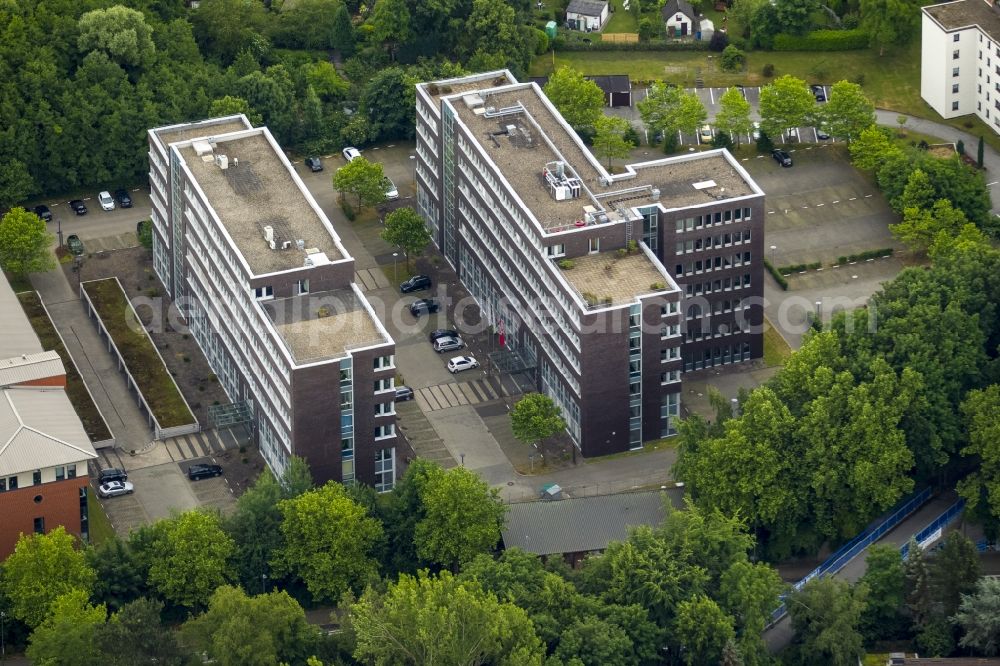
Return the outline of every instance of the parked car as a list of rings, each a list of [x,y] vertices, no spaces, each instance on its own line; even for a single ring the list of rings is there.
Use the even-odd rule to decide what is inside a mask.
[[[399,198],[399,194],[397,188],[389,177],[384,177],[383,182],[386,200],[396,200]]]
[[[461,338],[457,337],[446,336],[436,339],[432,344],[433,348],[437,353],[441,353],[463,349],[465,345]]]
[[[395,387],[395,401],[406,401],[414,399],[414,393],[413,389],[404,385],[400,385]]]
[[[314,157],[307,157],[304,162],[307,167],[313,172],[318,172],[323,171],[323,167],[322,162],[320,157],[312,156]]]
[[[347,147],[343,149],[342,153],[346,161],[350,162],[357,158],[361,156],[360,152],[357,148],[353,147]]]
[[[404,294],[431,288],[432,284],[432,281],[430,277],[425,275],[415,275],[400,284],[400,292]]]
[[[436,329],[429,334],[429,341],[433,343],[436,339],[444,337],[458,337],[457,331],[449,329]]]
[[[760,139],[760,121],[753,121],[752,126],[753,127],[752,132],[752,137],[755,141]]]
[[[66,240],[66,245],[70,253],[76,256],[83,255],[85,251],[83,243],[76,234],[70,234]]]
[[[698,137],[701,143],[711,143],[713,139],[713,135],[711,126],[706,124],[706,125],[701,126],[698,132]]]
[[[453,374],[470,369],[479,368],[479,363],[475,358],[470,356],[458,356],[449,360],[447,366],[448,371]]]
[[[419,299],[410,304],[409,308],[410,312],[414,317],[418,318],[423,314],[427,313],[428,314],[438,312],[440,305],[435,299]]]
[[[86,206],[82,200],[77,199],[69,201],[70,208],[79,216],[86,215],[88,211]]]
[[[111,194],[107,191],[101,191],[98,196],[98,198],[101,208],[105,211],[111,211],[115,209],[115,202]]]
[[[816,84],[810,85],[810,90],[813,94],[817,102],[825,102],[827,98],[826,97],[824,86]]]
[[[822,127],[816,127],[816,135],[818,140],[826,140],[830,139],[830,135],[826,129]]]
[[[46,222],[52,221],[52,214],[49,208],[45,205],[39,205],[34,207],[33,212],[41,219]]]
[[[119,188],[114,192],[114,196],[121,208],[132,208],[133,202],[129,192],[123,188]]]
[[[117,468],[108,468],[100,471],[98,478],[99,484],[103,484],[114,481],[126,481],[128,477],[126,472],[124,470]]]
[[[774,149],[772,152],[772,156],[779,165],[783,167],[791,167],[793,164],[792,159],[788,153],[782,150],[778,149]]]
[[[98,486],[98,493],[100,497],[107,498],[121,495],[132,494],[134,489],[132,483],[125,481],[109,481]]]
[[[221,465],[211,464],[195,464],[188,467],[187,474],[190,480],[197,480],[212,477],[222,476],[223,471]]]

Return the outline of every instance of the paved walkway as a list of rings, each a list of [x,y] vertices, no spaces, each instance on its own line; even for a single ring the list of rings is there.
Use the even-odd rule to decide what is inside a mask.
[[[978,147],[979,136],[941,123],[892,111],[876,109],[877,124],[899,128],[897,120],[901,115],[907,118],[904,129],[911,129],[921,133],[932,135],[951,142],[962,140],[965,146],[966,153],[974,157]],[[986,169],[986,179],[993,203],[991,211],[995,214],[1000,214],[1000,154],[987,143],[984,147],[984,158],[983,162]]]

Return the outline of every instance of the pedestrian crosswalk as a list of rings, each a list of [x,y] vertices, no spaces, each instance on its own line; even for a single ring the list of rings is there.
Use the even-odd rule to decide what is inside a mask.
[[[211,456],[222,452],[228,449],[238,448],[241,444],[230,429],[208,429],[200,432],[169,438],[163,441],[164,447],[174,461],[187,460]]]
[[[435,411],[465,405],[476,404],[498,399],[511,393],[504,387],[499,395],[494,386],[481,378],[473,381],[453,383],[446,383],[415,390],[415,398],[419,406],[425,411]]]

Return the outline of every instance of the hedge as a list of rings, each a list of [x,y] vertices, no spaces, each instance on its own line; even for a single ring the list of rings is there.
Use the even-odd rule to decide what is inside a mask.
[[[808,264],[798,264],[785,266],[777,268],[777,271],[783,275],[787,275],[792,273],[796,273],[808,270],[815,270],[821,268],[822,264],[821,262],[815,262]]]
[[[859,261],[866,261],[870,259],[893,256],[894,248],[885,248],[881,249],[871,250],[855,254],[844,256],[839,256],[837,261],[839,265]]]
[[[774,51],[834,51],[864,49],[869,47],[869,36],[863,29],[853,29],[851,30],[819,30],[811,32],[804,36],[798,36],[786,34],[779,34],[775,36],[772,47]]]
[[[633,42],[615,42],[595,41],[589,44],[579,41],[569,41],[558,36],[552,43],[554,51],[689,51],[708,50],[709,42],[705,40],[680,42],[662,41],[657,40]]]
[[[769,261],[765,259],[764,261],[764,265],[766,269],[780,286],[783,291],[787,291],[788,287],[788,284],[784,277],[779,273]]]

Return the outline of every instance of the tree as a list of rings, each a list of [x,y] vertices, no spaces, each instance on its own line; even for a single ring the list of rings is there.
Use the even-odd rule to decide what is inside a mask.
[[[431,235],[422,216],[410,207],[402,207],[391,212],[386,216],[384,227],[380,235],[382,239],[394,246],[403,250],[409,268],[411,258],[420,256],[432,239]]]
[[[259,0],[203,0],[191,15],[194,33],[204,53],[216,56],[224,65],[231,63],[242,50],[260,51],[262,43],[266,47],[266,41],[263,37],[267,16],[264,6]]]
[[[904,211],[908,208],[931,208],[937,198],[934,186],[926,172],[918,167],[910,173],[902,194],[897,202],[893,202],[893,208]]]
[[[900,149],[892,144],[891,140],[882,129],[874,125],[861,131],[857,138],[851,142],[849,148],[852,161],[855,167],[867,171],[875,171],[881,165],[891,162],[895,156],[905,157]]]
[[[962,596],[972,594],[981,575],[979,557],[975,544],[960,532],[951,532],[944,539],[940,547],[930,561],[931,586],[937,607],[937,614],[945,621],[956,613],[960,605]]]
[[[374,74],[365,87],[360,99],[360,106],[369,121],[372,140],[412,139],[416,130],[413,110],[415,106],[415,89],[416,79],[399,67],[389,67]]]
[[[604,93],[594,82],[584,78],[582,73],[568,66],[562,66],[551,75],[544,88],[545,94],[570,126],[576,129],[596,127],[604,105]]]
[[[386,186],[382,163],[372,162],[361,156],[356,158],[335,172],[333,178],[333,186],[343,194],[351,194],[356,197],[359,208],[367,206],[374,206],[385,201]]]
[[[83,14],[78,23],[79,33],[78,46],[82,52],[97,50],[104,52],[111,60],[127,68],[141,67],[151,62],[154,57],[155,47],[152,37],[153,28],[146,24],[143,12],[120,5],[115,5],[104,9],[96,9]]]
[[[94,607],[88,603],[88,594],[85,590],[77,588],[57,597],[51,605],[48,616],[32,633],[29,646],[26,653],[33,663],[43,665],[71,664],[85,666],[95,666],[106,663],[97,649],[95,638],[97,630],[104,624],[107,614],[104,605]]]
[[[439,464],[417,456],[407,467],[405,474],[397,483],[392,493],[383,496],[386,500],[383,512],[383,521],[386,532],[386,553],[385,572],[391,574],[402,572],[415,573],[420,565],[414,538],[416,526],[425,517],[425,509],[421,497],[425,487],[444,472]]]
[[[240,588],[223,585],[215,590],[204,613],[185,622],[180,633],[196,653],[204,654],[223,666],[268,666],[281,663],[302,663],[315,645],[317,630],[307,622],[305,613],[299,603],[284,591],[249,596]]]
[[[360,589],[377,575],[377,566],[372,554],[383,534],[381,525],[348,496],[342,485],[331,481],[324,486],[306,492],[296,498],[283,500],[278,505],[282,518],[281,529],[285,542],[272,559],[272,565],[279,574],[294,575],[302,580],[315,600],[338,601],[342,594],[350,589]]]
[[[992,656],[1000,652],[1000,580],[992,577],[984,577],[977,582],[975,593],[963,596],[959,610],[954,619],[964,632],[960,642],[961,647],[970,648],[980,654],[987,656]]]
[[[0,267],[17,277],[32,272],[40,272],[49,270],[55,266],[49,248],[54,238],[46,229],[45,222],[33,213],[16,206],[0,218]]]
[[[86,560],[96,574],[92,598],[105,606],[112,612],[139,598],[146,592],[145,571],[127,544],[120,538],[115,536],[85,550]]]
[[[627,157],[634,145],[628,138],[629,130],[631,130],[631,125],[625,118],[611,117],[600,115],[595,125],[596,132],[593,141],[594,150],[598,157],[606,158],[609,171],[613,160]]]
[[[767,662],[767,647],[762,638],[762,633],[771,619],[772,612],[780,605],[779,596],[786,587],[774,568],[762,562],[752,563],[748,560],[736,560],[720,577],[718,594],[714,597],[720,607],[735,619],[736,643],[741,655],[750,666]]]
[[[246,115],[251,124],[255,126],[259,126],[264,123],[261,115],[253,109],[245,99],[228,95],[212,101],[208,114],[210,117],[216,117],[232,115],[241,113]]]
[[[801,35],[808,31],[812,24],[812,14],[819,9],[819,0],[784,0],[773,5],[779,31],[795,35]]]
[[[2,572],[2,587],[11,601],[11,614],[32,628],[38,627],[50,614],[50,607],[56,599],[65,594],[78,590],[82,591],[85,598],[89,596],[94,584],[95,573],[87,564],[84,554],[76,548],[77,540],[75,536],[68,534],[60,525],[47,534],[20,535],[14,551],[4,562]]]
[[[801,590],[791,592],[786,601],[795,634],[793,641],[807,663],[822,663],[834,666],[855,666],[864,653],[862,637],[858,629],[867,596],[867,589],[863,584],[852,588],[849,584],[831,577],[810,580]]]
[[[265,576],[269,571],[269,562],[282,544],[281,519],[278,503],[282,498],[282,488],[270,473],[265,472],[260,475],[254,483],[237,501],[235,511],[224,520],[223,526],[234,542],[234,566],[239,580],[246,590],[265,592]]]
[[[412,666],[431,663],[450,664],[488,663],[531,666],[541,666],[545,651],[525,611],[511,603],[503,603],[471,581],[461,581],[444,570],[436,577],[422,571],[415,577],[404,574],[381,595],[371,588],[350,608],[350,620],[358,641],[353,656],[363,662]]]
[[[711,664],[718,663],[722,655],[723,648],[727,642],[735,638],[732,620],[713,600],[702,594],[682,602],[677,607],[676,629],[675,640],[686,649],[681,653],[685,663],[690,665]]]
[[[956,235],[968,222],[962,211],[953,208],[950,200],[939,199],[929,208],[906,207],[903,212],[903,219],[898,223],[889,225],[892,235],[914,250],[926,252],[941,233],[951,236]]]
[[[659,34],[661,25],[659,22],[655,22],[646,16],[639,19],[638,26],[638,34],[641,41],[646,42],[654,38]],[[638,5],[638,3],[634,3],[634,5]]]
[[[968,444],[961,452],[963,456],[973,457],[979,462],[974,471],[958,484],[959,493],[966,499],[970,511],[975,511],[982,503],[983,512],[991,516],[994,521],[1000,519],[1000,421],[996,418],[1000,410],[1000,385],[994,384],[985,389],[970,391],[961,406],[961,410],[968,433]]]
[[[5,163],[0,160],[0,209],[4,209],[27,198],[36,187],[34,181],[25,164],[21,160],[11,159]]]
[[[576,620],[562,631],[558,646],[554,652],[554,657],[559,658],[562,663],[579,664],[589,666],[630,666],[636,662],[629,660],[632,645],[629,637],[621,627],[603,620],[593,615],[588,615]]]
[[[907,44],[918,30],[920,13],[919,4],[905,0],[860,0],[861,28],[868,33],[871,47],[878,48],[879,55],[883,56],[887,47]]]
[[[95,639],[98,652],[102,657],[99,663],[114,666],[144,666],[155,659],[155,663],[167,666],[181,666],[188,663],[187,651],[180,647],[175,632],[161,625],[162,602],[141,598],[127,604],[109,618],[108,622],[96,628]]]
[[[867,641],[885,640],[900,637],[906,630],[906,623],[902,611],[905,605],[905,574],[902,559],[898,548],[894,545],[874,544],[868,548],[866,559],[866,570],[861,580],[869,589],[866,607],[861,617],[859,628]]]
[[[781,136],[787,129],[805,126],[816,105],[815,98],[802,80],[789,75],[785,75],[776,79],[770,84],[762,87],[760,91],[759,110],[761,117],[761,127],[769,136],[776,137]]]
[[[720,58],[720,63],[723,71],[732,72],[740,70],[745,63],[745,53],[735,45],[729,44],[722,51]]]
[[[492,488],[474,472],[462,467],[456,467],[432,476],[421,490],[420,498],[424,508],[424,517],[415,526],[414,539],[418,556],[424,560],[457,570],[460,565],[495,547],[499,541],[506,507],[500,500],[498,491]]]
[[[398,46],[409,41],[413,36],[411,29],[411,16],[405,0],[379,0],[375,5],[368,23],[371,27],[370,38],[374,43],[383,45],[393,59]]]
[[[733,87],[727,89],[719,99],[719,111],[716,115],[715,123],[718,130],[726,133],[735,139],[738,145],[742,137],[750,135],[753,130],[752,122],[750,118],[751,106],[742,93],[740,89]]]
[[[155,546],[151,554],[148,582],[170,602],[190,608],[202,607],[208,600],[214,589],[231,579],[230,558],[234,550],[234,542],[222,529],[219,514],[201,510],[192,510],[158,522],[154,534]]]
[[[343,56],[348,57],[354,54],[355,47],[355,30],[347,7],[342,2],[338,7],[335,14],[332,35],[332,43],[333,47],[339,50]]]
[[[665,139],[665,146],[672,151],[676,146],[678,132],[692,133],[707,119],[707,112],[697,95],[686,91],[679,87],[655,81],[648,91],[647,97],[638,103],[640,114],[648,130],[662,133]]]
[[[514,435],[517,439],[526,444],[534,444],[554,436],[565,430],[566,424],[561,413],[561,409],[549,395],[538,393],[528,393],[519,400],[510,412],[511,427]]]
[[[858,84],[847,81],[840,81],[831,86],[828,102],[822,107],[822,119],[828,132],[833,136],[849,142],[854,138],[859,136],[863,130],[875,124],[874,106],[864,93]]]

